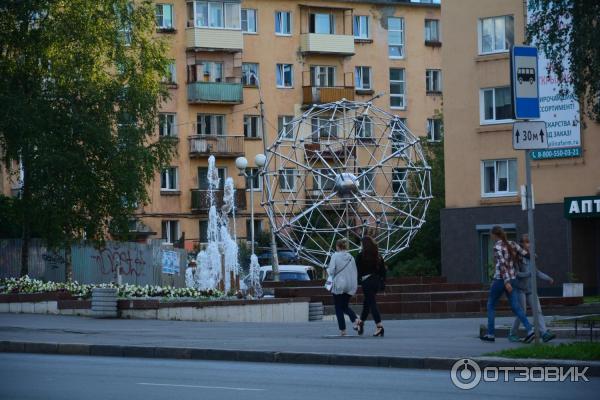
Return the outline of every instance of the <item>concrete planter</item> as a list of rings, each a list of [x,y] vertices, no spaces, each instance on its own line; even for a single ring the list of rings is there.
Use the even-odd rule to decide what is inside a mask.
[[[117,289],[109,288],[94,288],[92,291],[92,300],[91,302],[92,316],[96,318],[117,318]]]
[[[584,293],[584,288],[583,283],[563,283],[563,297],[583,297]]]

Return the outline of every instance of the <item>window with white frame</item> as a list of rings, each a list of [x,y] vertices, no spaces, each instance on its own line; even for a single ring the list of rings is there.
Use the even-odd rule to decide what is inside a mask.
[[[159,113],[159,136],[164,137],[173,137],[177,136],[176,121],[176,113]]]
[[[278,126],[279,138],[285,140],[293,140],[294,138],[293,125],[290,124],[294,117],[292,116],[278,116]]]
[[[510,87],[497,87],[493,88],[480,89],[480,116],[481,124],[500,123],[510,122],[512,119],[512,99]]]
[[[324,34],[335,34],[335,15],[328,13],[311,13],[309,17],[309,33]]]
[[[121,9],[115,5],[114,9],[118,19],[120,25],[118,31],[118,37],[121,42],[124,46],[130,46],[133,40],[132,29],[131,23],[127,20],[122,21]],[[127,2],[125,10],[130,18],[132,14],[134,9],[134,4],[130,2]]]
[[[353,33],[355,39],[369,39],[369,17],[362,15],[355,15],[353,19]]]
[[[161,191],[175,191],[179,189],[178,184],[178,167],[169,167],[163,169],[161,175]]]
[[[390,104],[391,108],[402,109],[406,107],[405,100],[405,70],[402,68],[390,68],[389,72],[390,76]]]
[[[247,168],[247,171],[248,177],[245,178],[246,190],[250,190],[251,186],[251,182],[254,190],[255,191],[261,191],[262,189],[262,180],[259,174],[259,169],[257,168]],[[251,179],[250,176],[254,176]]]
[[[275,11],[275,33],[278,35],[291,35],[291,12],[287,11]]]
[[[257,9],[241,9],[241,25],[243,33],[257,33]]]
[[[331,66],[311,66],[310,68],[311,86],[316,87],[331,87],[335,86],[335,77],[336,71],[335,67]]]
[[[293,87],[293,64],[276,64],[276,84],[278,88],[289,88]]]
[[[390,128],[392,142],[391,147],[392,152],[396,152],[407,146],[407,136],[406,132],[405,127],[407,127],[407,118],[399,118],[399,121],[393,121],[391,124],[391,130]],[[399,156],[406,155],[406,150],[398,154]]]
[[[233,2],[205,1],[189,1],[187,5],[188,23],[188,27],[194,27],[218,29],[241,29],[241,10],[240,3]]]
[[[408,198],[407,168],[397,167],[392,169],[392,190],[395,198],[404,199]]]
[[[330,139],[331,138],[337,138],[337,121],[326,117],[312,117],[311,120],[311,126],[312,138],[313,142],[318,142],[322,138]]]
[[[425,19],[425,42],[440,42],[439,20],[435,19]]]
[[[162,81],[163,83],[174,84],[177,82],[176,69],[176,65],[175,60],[173,60],[167,65],[164,76],[162,77]]]
[[[158,29],[174,29],[173,18],[173,4],[156,4],[156,24]]]
[[[201,82],[208,82],[219,83],[223,82],[223,63],[219,62],[207,61],[202,61],[200,65],[202,69],[202,75],[200,79]]]
[[[517,163],[516,159],[501,159],[497,160],[486,160],[482,161],[482,196],[484,197],[493,196],[509,196],[517,194]]]
[[[355,69],[355,86],[356,90],[372,90],[371,77],[371,67],[365,66],[356,66]]]
[[[334,189],[335,183],[335,172],[328,168],[315,169],[317,173],[313,173],[313,190],[323,190],[330,191]]]
[[[162,232],[161,236],[163,240],[170,244],[174,243],[178,240],[180,236],[179,231],[179,221],[175,220],[162,220],[161,223]]]
[[[258,86],[259,80],[259,65],[256,63],[242,63],[242,84],[245,86]]]
[[[404,58],[404,18],[398,17],[388,17],[388,54],[390,58]]]
[[[286,168],[279,170],[279,184],[281,192],[296,192],[296,179],[297,173],[296,169],[290,168]]]
[[[374,192],[375,188],[375,173],[374,169],[368,168],[359,168],[358,172],[359,172],[358,186],[361,191]]]
[[[250,115],[244,115],[244,137],[249,138],[258,138],[262,137],[261,130],[260,116]]]
[[[426,92],[431,93],[442,93],[442,81],[441,70],[435,69],[426,69]]]
[[[438,118],[431,118],[427,120],[427,136],[429,141],[433,142],[437,142],[442,140],[442,129],[441,131],[442,124],[442,120]]]
[[[372,121],[370,117],[366,116],[360,116],[356,117],[355,124],[355,134],[356,138],[365,139],[373,139],[372,126]]]
[[[198,190],[209,190],[208,173],[208,167],[198,167]],[[227,174],[227,168],[217,167],[217,173],[219,180],[217,187],[218,190],[223,190],[225,181]]]
[[[225,134],[225,128],[224,115],[204,114],[197,114],[197,135],[214,135],[221,136]]]
[[[479,54],[485,54],[509,51],[510,47],[514,44],[514,25],[513,16],[497,16],[499,17],[484,18],[480,19],[478,28],[479,32]]]

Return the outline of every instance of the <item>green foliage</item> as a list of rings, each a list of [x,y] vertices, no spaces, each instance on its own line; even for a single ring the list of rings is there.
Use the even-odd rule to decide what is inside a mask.
[[[239,240],[238,243],[238,260],[241,270],[247,273],[249,269],[249,265],[251,253],[251,249],[247,244],[246,240]]]
[[[562,77],[564,73],[564,63],[570,67],[570,81],[573,86],[574,93],[584,106],[587,116],[600,123],[600,2],[584,0],[529,0],[529,7],[532,14],[531,22],[527,28],[527,34],[546,55],[551,62],[552,69],[558,77]],[[562,95],[572,95],[564,86],[562,90]],[[564,21],[571,21],[567,25]]]
[[[3,221],[0,225],[0,238],[16,238],[21,236],[21,232],[20,213],[18,209],[19,201],[18,199],[0,195],[0,221]]]
[[[261,247],[269,247],[270,249],[271,243],[271,236],[270,231],[262,231],[258,232],[255,232],[255,236],[256,246]]]
[[[435,276],[439,275],[439,270],[433,265],[431,260],[422,254],[418,254],[417,256],[397,263],[391,270],[391,276],[397,277],[410,276]]]
[[[541,344],[537,345],[532,345],[511,349],[503,350],[488,355],[512,358],[556,359],[579,360],[600,360],[600,343],[596,342],[576,342],[572,343],[562,343],[558,345]]]
[[[136,2],[136,7],[130,8],[127,0],[32,0],[4,2],[0,8],[0,84],[0,136],[1,157],[7,167],[20,160],[24,171],[24,184],[21,196],[22,223],[27,230],[36,224],[43,239],[52,247],[62,247],[83,238],[101,243],[111,230],[128,232],[128,220],[137,206],[149,200],[146,188],[160,168],[168,163],[173,153],[172,143],[154,139],[159,104],[167,98],[167,88],[160,82],[169,61],[165,56],[167,48],[165,43],[155,37],[154,6],[149,2]],[[131,33],[131,44],[125,44],[126,31]]]

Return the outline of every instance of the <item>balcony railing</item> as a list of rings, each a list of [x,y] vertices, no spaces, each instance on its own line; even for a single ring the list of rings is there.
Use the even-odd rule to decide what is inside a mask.
[[[355,44],[353,35],[320,34],[312,33],[305,33],[300,36],[301,41],[300,46],[301,52],[306,53],[328,54],[351,55],[355,54]]]
[[[340,87],[342,86],[330,87],[303,86],[303,103],[304,105],[328,103],[342,100],[343,99],[354,101],[355,91],[354,87]]]
[[[192,28],[191,28],[186,28],[186,47],[189,49],[199,49],[218,50],[232,52],[243,51],[243,35],[241,30],[227,29]]]
[[[227,83],[205,82],[192,82],[187,85],[188,102],[197,104],[208,103],[233,104],[241,104],[243,101],[243,88],[241,83]]]
[[[189,151],[190,157],[207,157],[211,155],[225,157],[238,157],[244,155],[244,136],[228,136],[206,135],[195,135],[189,137]]]
[[[210,207],[210,199],[208,190],[192,189],[191,192],[191,211],[200,213],[209,211]],[[235,206],[237,210],[245,210],[247,206],[246,199],[246,193],[245,189],[235,189],[234,196]],[[223,206],[223,198],[224,190],[214,190],[215,204],[218,209]]]

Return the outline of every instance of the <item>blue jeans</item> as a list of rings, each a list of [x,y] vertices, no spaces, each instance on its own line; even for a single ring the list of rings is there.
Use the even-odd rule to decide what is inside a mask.
[[[519,302],[517,291],[518,291],[516,279],[511,281],[511,285],[513,289],[510,295],[504,286],[504,281],[501,279],[494,279],[491,284],[489,294],[487,305],[488,325],[488,335],[495,336],[495,307],[502,294],[506,293],[512,312],[517,316],[528,332],[532,331],[532,327],[527,318]]]

